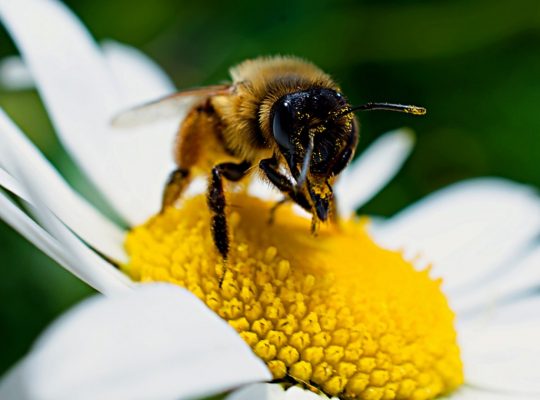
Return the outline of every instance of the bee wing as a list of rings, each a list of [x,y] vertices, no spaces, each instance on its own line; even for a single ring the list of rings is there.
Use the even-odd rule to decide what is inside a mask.
[[[228,84],[224,85],[216,85],[198,88],[187,89],[121,112],[112,118],[112,126],[121,128],[137,126],[157,121],[158,120],[171,117],[180,116],[187,108],[204,99],[212,96],[232,94],[235,85]]]

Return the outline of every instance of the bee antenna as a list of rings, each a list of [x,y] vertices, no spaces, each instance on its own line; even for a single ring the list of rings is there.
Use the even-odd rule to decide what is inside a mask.
[[[301,188],[305,182],[310,163],[314,148],[314,134],[309,134],[309,142],[303,159],[301,172],[297,181],[296,187]]]
[[[414,115],[425,115],[427,112],[426,108],[412,105],[404,105],[400,104],[384,103],[370,102],[365,104],[349,108],[338,114],[333,118],[335,119],[356,111],[361,111],[384,110],[389,111],[400,112],[409,114]]]

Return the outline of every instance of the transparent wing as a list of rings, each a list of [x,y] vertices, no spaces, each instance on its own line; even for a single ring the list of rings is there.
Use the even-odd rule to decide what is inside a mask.
[[[228,95],[232,94],[234,86],[230,84],[225,85],[216,85],[197,88],[187,89],[130,109],[124,111],[114,116],[111,122],[113,126],[121,128],[132,127],[149,123],[154,122],[161,119],[179,116],[189,107],[211,96],[224,95]]]

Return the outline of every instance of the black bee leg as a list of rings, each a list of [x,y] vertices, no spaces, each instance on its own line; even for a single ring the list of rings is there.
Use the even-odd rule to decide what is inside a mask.
[[[229,240],[227,224],[225,212],[226,202],[223,187],[223,178],[232,181],[239,181],[246,173],[250,166],[249,162],[243,162],[239,164],[231,163],[224,163],[216,165],[212,170],[208,188],[207,201],[211,214],[211,227],[214,243],[220,254],[224,262],[224,270],[219,282],[220,288],[226,272],[226,265],[229,249]]]
[[[163,192],[161,209],[160,213],[163,213],[166,208],[174,204],[175,202],[180,196],[185,188],[189,183],[189,170],[180,168],[176,168],[169,176],[166,185]]]
[[[275,220],[275,215],[279,207],[286,203],[290,200],[288,197],[284,197],[284,198],[275,203],[270,210],[270,213],[268,222],[271,226],[274,222]]]
[[[311,205],[303,193],[295,190],[295,187],[291,181],[277,170],[277,161],[273,158],[260,160],[259,166],[271,183],[288,196],[292,200],[308,212],[312,212]]]

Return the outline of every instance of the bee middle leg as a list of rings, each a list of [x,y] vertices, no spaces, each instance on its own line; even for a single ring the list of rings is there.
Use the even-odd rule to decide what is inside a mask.
[[[229,249],[229,240],[226,216],[225,211],[226,204],[225,195],[223,188],[223,178],[235,182],[243,178],[251,165],[248,161],[237,164],[228,162],[219,164],[213,167],[210,178],[207,196],[207,202],[212,215],[211,218],[211,227],[214,243],[224,261],[227,260]]]

